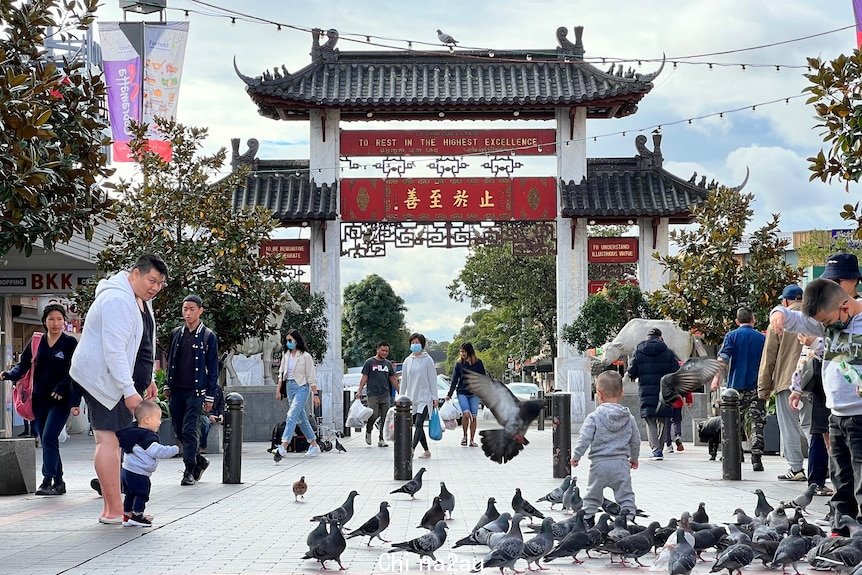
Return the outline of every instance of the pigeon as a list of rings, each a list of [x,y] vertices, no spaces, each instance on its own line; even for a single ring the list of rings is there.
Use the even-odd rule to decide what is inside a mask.
[[[800,534],[807,537],[825,536],[825,532],[818,526],[814,524],[808,522],[803,518],[798,518],[797,523],[800,527]]]
[[[452,548],[468,545],[486,545],[492,533],[504,533],[508,531],[509,527],[509,521],[512,516],[508,513],[503,513],[494,520],[484,525],[478,529],[472,532],[467,536],[457,541]]]
[[[568,502],[569,506],[569,510],[573,513],[575,513],[583,508],[584,502],[580,495],[580,491],[579,487],[575,486],[573,488]],[[565,506],[565,499],[564,501],[564,508]]]
[[[610,553],[612,564],[614,555],[620,556],[622,565],[626,563],[627,558],[633,559],[640,566],[644,566],[639,562],[639,558],[653,549],[654,537],[655,532],[661,525],[657,522],[652,522],[645,531],[627,536],[604,545],[595,550]]]
[[[786,573],[786,567],[789,563],[793,568],[797,575],[800,574],[795,564],[805,556],[808,550],[808,545],[806,541],[800,534],[800,530],[798,525],[792,525],[790,531],[790,535],[780,541],[774,555],[772,562],[772,568],[782,567],[782,573]]]
[[[440,501],[440,505],[443,510],[448,513],[449,519],[451,519],[455,504],[455,500],[454,496],[446,487],[445,482],[441,482],[441,488],[439,497]]]
[[[752,523],[752,518],[747,515],[741,508],[734,509],[734,515],[735,521],[734,525],[746,525]]]
[[[338,521],[329,520],[330,532],[321,542],[303,556],[303,559],[314,559],[321,563],[322,566],[325,570],[325,561],[333,560],[338,563],[341,570],[345,570],[345,567],[341,564],[340,557],[346,548],[346,541],[339,527]]]
[[[339,452],[341,452],[346,453],[347,451],[345,447],[341,444],[337,438],[335,440],[335,449]]]
[[[724,527],[714,527],[711,529],[705,529],[701,531],[695,531],[694,536],[694,550],[698,557],[702,561],[707,561],[700,555],[706,550],[717,545],[722,540],[727,536],[727,531],[724,530]]]
[[[692,520],[698,523],[708,523],[709,519],[708,515],[705,509],[705,503],[700,501],[697,511],[691,516]]]
[[[592,543],[587,531],[581,531],[573,530],[563,538],[544,558],[544,562],[549,562],[557,558],[571,556],[574,562],[578,564],[584,563],[582,560],[577,559],[577,554],[582,550],[587,550],[592,547]]]
[[[563,496],[566,491],[569,490],[572,483],[572,479],[570,476],[566,476],[560,486],[553,489],[553,490],[537,500],[537,502],[547,501],[550,503],[550,507],[552,510],[554,505],[563,502]]]
[[[777,549],[779,542],[772,540],[768,540],[766,541],[753,541],[749,546],[754,551],[755,559],[761,560],[764,566],[768,566],[768,563],[771,563]]]
[[[795,498],[790,502],[790,506],[799,509],[804,513],[808,514],[807,510],[807,506],[810,505],[814,497],[814,493],[817,488],[817,484],[811,483],[804,492]]]
[[[295,496],[295,500],[296,502],[300,496],[304,499],[304,495],[307,491],[308,487],[303,475],[300,479],[293,483],[292,489]]]
[[[427,556],[436,562],[437,560],[434,554],[445,543],[447,524],[442,520],[437,522],[434,528],[430,531],[417,538],[408,541],[392,544],[393,549],[389,550],[388,553],[393,553],[401,551],[405,551],[418,554],[421,562],[422,557]]]
[[[320,520],[318,525],[307,537],[306,542],[309,549],[310,550],[317,546],[328,534],[327,527],[326,529],[327,522],[324,520]]]
[[[568,488],[563,492],[560,503],[562,504],[563,512],[568,514],[572,508],[572,499],[574,491],[576,488],[575,481],[570,481]]]
[[[700,357],[694,357],[687,360],[676,372],[662,376],[660,381],[661,399],[665,405],[670,405],[678,398],[683,396],[688,392],[692,392],[703,386],[709,386],[715,377],[724,372],[724,367],[722,363],[715,359]]]
[[[345,539],[361,536],[369,536],[367,545],[368,547],[375,536],[385,543],[390,542],[383,539],[380,535],[384,530],[388,528],[390,522],[390,518],[388,510],[390,504],[384,501],[380,503],[380,508],[378,513],[358,528],[352,531]]]
[[[502,533],[493,533],[488,537],[487,545],[491,550],[495,549],[501,540],[505,537],[512,535],[516,536],[523,541],[523,536],[520,527],[520,523],[524,518],[523,514],[517,513],[512,517],[512,521],[508,530]]]
[[[758,497],[757,503],[755,509],[755,516],[760,518],[764,518],[775,509],[767,501],[764,492],[760,489],[756,489],[754,492]]]
[[[506,463],[519,454],[528,443],[525,434],[530,425],[538,416],[546,403],[542,400],[519,401],[505,385],[485,375],[467,370],[465,375],[470,393],[478,396],[486,408],[490,409],[496,420],[504,428],[491,430],[484,430],[480,432],[483,451],[488,458],[500,464]]]
[[[418,527],[430,530],[434,528],[438,521],[445,520],[445,513],[441,506],[440,499],[439,497],[435,496],[431,507],[424,515]]]
[[[534,517],[538,519],[544,519],[544,515],[540,512],[530,503],[524,499],[523,499],[520,488],[516,488],[512,501],[512,507],[515,512],[530,517],[530,521],[532,525],[532,518]]]
[[[623,510],[619,504],[607,498],[604,498],[600,506],[606,512],[614,516],[618,516],[625,513],[631,514],[631,510]],[[636,508],[634,515],[641,517],[649,517],[643,510]]]
[[[473,534],[484,525],[497,519],[500,515],[495,506],[496,500],[494,497],[489,497],[487,503],[486,510],[472,530]]]
[[[666,527],[662,527],[656,530],[654,537],[654,552],[657,552],[658,548],[663,547],[670,537],[675,534],[678,528],[678,522],[676,518],[671,518]]]
[[[785,509],[783,504],[778,504],[780,505],[767,515],[766,523],[771,527],[775,528],[782,531],[787,531],[790,522],[786,514]]]
[[[437,29],[437,36],[440,42],[447,46],[454,46],[458,44],[458,41],[448,34],[444,33],[439,29]]]
[[[513,517],[511,526],[507,534],[502,537],[493,548],[470,572],[476,573],[487,567],[496,567],[500,569],[501,574],[506,567],[514,571],[514,565],[521,557],[524,551],[525,545],[521,535],[519,524],[524,516],[517,514]]]
[[[835,548],[828,553],[816,555],[809,562],[811,566],[822,569],[827,568],[837,572],[847,571],[862,563],[862,552],[858,545],[848,544],[843,546]],[[853,573],[858,573],[859,571],[853,569]]]
[[[392,494],[405,493],[411,496],[411,499],[415,499],[415,494],[422,488],[422,477],[426,470],[423,466],[413,478],[401,487],[389,493]]]
[[[548,517],[542,521],[542,527],[539,534],[525,542],[522,556],[527,562],[528,571],[530,568],[530,564],[534,562],[540,570],[542,569],[538,562],[542,559],[551,551],[554,546],[554,537],[552,533],[552,529],[553,519]]]
[[[339,507],[323,515],[314,516],[310,521],[325,521],[330,522],[334,521],[343,526],[351,519],[354,513],[354,500],[359,493],[354,490],[350,492],[346,501]]]
[[[753,549],[749,546],[750,540],[746,535],[743,542],[736,543],[728,547],[720,553],[710,571],[714,573],[726,569],[728,570],[728,575],[732,575],[734,571],[741,572],[742,568],[752,563],[755,556]]]
[[[676,545],[671,549],[668,564],[668,571],[669,575],[689,575],[694,568],[697,562],[696,552],[686,538],[686,532],[682,529],[677,529],[676,534]]]

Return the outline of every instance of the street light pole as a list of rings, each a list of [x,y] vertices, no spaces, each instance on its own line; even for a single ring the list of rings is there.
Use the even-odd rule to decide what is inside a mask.
[[[525,383],[525,375],[524,371],[525,367],[525,343],[524,339],[525,335],[525,319],[523,316],[521,319],[521,383]]]

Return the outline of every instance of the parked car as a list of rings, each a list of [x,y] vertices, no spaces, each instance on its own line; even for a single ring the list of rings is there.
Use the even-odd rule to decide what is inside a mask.
[[[530,383],[514,382],[512,383],[506,384],[507,388],[514,394],[516,398],[523,401],[536,399],[538,396],[539,388],[537,385]]]
[[[358,389],[359,383],[361,379],[362,375],[361,373],[349,373],[343,375],[343,390],[350,391],[353,395]],[[362,398],[365,398],[367,389],[366,387],[363,391]]]

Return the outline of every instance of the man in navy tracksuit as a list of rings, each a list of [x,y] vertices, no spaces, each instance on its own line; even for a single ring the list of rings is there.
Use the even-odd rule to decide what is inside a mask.
[[[173,330],[168,354],[165,396],[169,399],[171,416],[178,442],[182,444],[185,468],[181,485],[195,485],[210,462],[198,452],[200,411],[209,413],[212,408],[218,382],[218,344],[216,334],[201,322],[200,317],[204,310],[201,298],[196,295],[187,295],[183,302],[182,312],[185,324]]]

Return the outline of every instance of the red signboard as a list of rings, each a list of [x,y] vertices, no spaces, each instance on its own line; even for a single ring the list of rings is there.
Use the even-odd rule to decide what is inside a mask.
[[[600,292],[607,284],[611,283],[611,280],[592,280],[588,282],[588,294],[594,294]],[[635,280],[616,280],[615,279],[616,283],[625,284],[637,285],[639,283]]]
[[[613,238],[588,238],[588,262],[593,263],[634,263],[638,262],[638,238],[628,237],[617,237]]]
[[[552,129],[494,129],[492,130],[358,130],[342,131],[340,137],[340,152],[342,156],[444,156],[487,153],[494,155],[555,155],[556,130]]]
[[[416,221],[550,221],[556,219],[556,180],[552,177],[533,178],[474,178],[380,179],[341,179],[341,220],[349,222]]]
[[[259,251],[260,255],[277,254],[281,256],[286,264],[291,265],[310,265],[310,240],[300,239],[279,239],[275,240],[264,240],[261,244]]]

